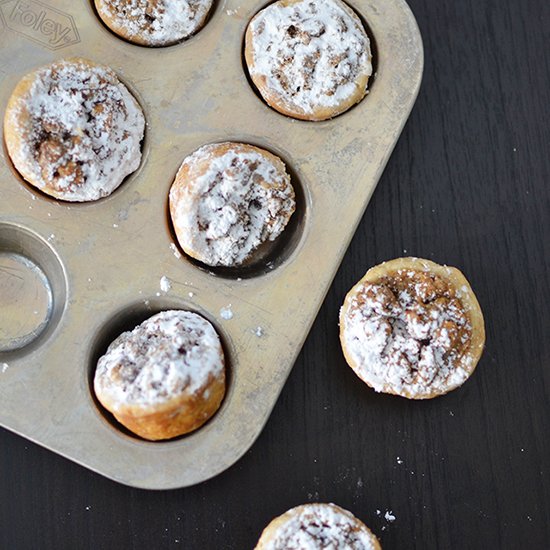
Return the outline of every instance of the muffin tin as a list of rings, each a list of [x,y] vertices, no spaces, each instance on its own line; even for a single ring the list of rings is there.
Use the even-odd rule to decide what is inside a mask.
[[[266,2],[235,0],[216,3],[205,27],[189,40],[167,48],[147,48],[129,44],[105,29],[88,0],[10,1],[0,3],[0,102],[3,116],[8,98],[21,77],[37,67],[63,57],[81,56],[112,67],[141,103],[147,122],[141,167],[110,196],[89,204],[64,203],[47,197],[24,182],[12,166],[4,145],[0,154],[0,425],[118,482],[141,488],[164,489],[193,485],[222,472],[247,451],[261,431],[282,388],[416,98],[421,81],[423,56],[420,34],[410,10],[402,0],[356,0],[348,2],[365,21],[372,41],[375,73],[368,96],[350,111],[329,121],[312,123],[290,119],[269,108],[256,94],[247,77],[241,52],[247,22]],[[197,432],[168,442],[146,442],[125,431],[95,400],[90,385],[97,360],[114,338],[160,310],[180,307],[201,313],[214,324],[222,338],[228,365],[228,390],[219,412]],[[187,258],[177,245],[168,214],[168,192],[183,158],[203,144],[229,140],[251,143],[278,154],[288,166],[297,195],[297,212],[275,246],[251,265],[236,270],[209,269]]]

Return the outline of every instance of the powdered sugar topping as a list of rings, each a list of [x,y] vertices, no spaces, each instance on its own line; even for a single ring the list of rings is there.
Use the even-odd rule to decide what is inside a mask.
[[[295,208],[294,191],[282,162],[261,150],[247,145],[223,143],[204,146],[185,159],[170,193],[171,213],[178,239],[185,250],[208,265],[232,266],[242,264],[263,242],[275,240],[282,232]]]
[[[210,380],[224,375],[224,358],[219,338],[213,326],[201,316],[192,312],[171,310],[162,312],[153,316],[131,331],[123,333],[110,345],[105,355],[99,359],[95,376],[95,388],[97,393],[107,397],[120,405],[150,405],[165,401],[182,394],[194,394],[204,389]]]
[[[349,308],[343,318],[343,336],[346,350],[352,360],[357,374],[366,382],[378,391],[388,391],[409,397],[426,397],[451,390],[463,383],[470,375],[471,359],[467,352],[471,341],[472,329],[470,321],[456,292],[441,277],[424,272],[402,269],[390,276],[385,277],[376,283],[364,283],[349,301]]]
[[[167,277],[163,275],[160,280],[160,288],[162,292],[168,293],[172,288],[172,284],[171,280]]]
[[[99,15],[116,31],[121,29],[128,40],[143,44],[155,46],[160,46],[172,44],[188,37],[196,32],[203,24],[212,6],[212,0],[95,0]]]
[[[350,513],[332,504],[308,504],[287,512],[284,517],[288,518],[285,523],[279,526],[276,536],[272,538],[271,542],[259,547],[263,550],[373,550],[377,548],[374,537],[366,527]]]
[[[95,200],[111,193],[127,176],[138,168],[141,158],[140,144],[143,137],[145,122],[141,109],[132,95],[109,68],[97,66],[82,60],[59,61],[37,71],[34,75],[32,84],[28,92],[17,100],[7,114],[21,137],[17,147],[9,147],[9,151],[16,168],[32,183],[46,192],[67,201],[86,201]]]
[[[253,65],[248,67],[252,78],[258,85],[265,78],[265,86],[271,93],[275,93],[289,111],[310,114],[318,107],[335,108],[358,93],[358,86],[362,85],[356,100],[361,99],[366,91],[366,81],[372,73],[370,42],[360,20],[349,7],[339,0],[300,0],[286,4],[275,2],[257,14],[250,24]]]

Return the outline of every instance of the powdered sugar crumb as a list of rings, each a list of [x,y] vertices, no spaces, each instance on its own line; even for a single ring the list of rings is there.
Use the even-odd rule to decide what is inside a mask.
[[[174,255],[177,259],[180,259],[182,256],[176,244],[172,242],[169,246]]]
[[[172,284],[169,278],[165,276],[162,276],[160,280],[160,290],[166,293],[169,292],[172,288]]]
[[[7,371],[9,367],[8,363],[0,363],[0,370],[2,374],[6,372]]]
[[[229,304],[229,305],[220,309],[220,317],[225,320],[231,320],[234,316],[234,314],[231,308],[231,304]]]
[[[264,329],[260,326],[259,326],[255,329],[255,333],[257,337],[262,337],[264,333]]]
[[[384,515],[384,518],[389,522],[394,522],[396,519],[396,517],[391,510],[387,510]]]

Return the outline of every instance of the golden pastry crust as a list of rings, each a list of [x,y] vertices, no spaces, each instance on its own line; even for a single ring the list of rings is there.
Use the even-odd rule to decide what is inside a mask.
[[[293,508],[274,519],[270,523],[264,530],[254,550],[319,550],[326,548],[353,550],[382,550],[376,537],[364,524],[348,511],[334,504],[312,503]]]
[[[144,134],[145,120],[139,104],[111,69],[80,58],[73,58],[56,62],[40,68],[25,76],[18,84],[9,99],[4,120],[4,135],[9,156],[23,178],[46,194],[65,201],[93,201],[108,195],[121,184],[124,178],[136,170],[141,162],[141,142]]]
[[[133,43],[144,46],[169,46],[188,38],[197,32],[204,26],[214,0],[94,0],[97,12],[107,27],[120,37]]]
[[[245,38],[245,58],[250,76],[264,100],[272,107],[281,113],[294,118],[312,121],[322,121],[341,114],[363,99],[367,92],[367,84],[372,72],[370,42],[360,19],[350,7],[340,0],[279,0],[257,13],[247,27]]]
[[[109,347],[105,355],[99,359],[94,379],[94,390],[99,401],[123,425],[134,433],[148,440],[170,439],[192,431],[203,425],[218,409],[225,394],[225,374],[223,350],[215,330],[207,320],[197,314],[186,311],[164,311],[150,318],[130,332],[123,333]]]
[[[295,209],[295,194],[284,164],[281,159],[269,152],[247,144],[227,142],[203,146],[185,159],[170,190],[170,213],[178,241],[187,254],[207,265],[231,267],[241,265],[249,261],[260,246],[269,241],[273,241],[282,233]]]
[[[417,258],[399,258],[374,267],[348,292],[340,313],[340,340],[347,363],[361,379],[375,390],[414,399],[429,399],[446,393],[460,386],[473,372],[482,354],[485,341],[484,319],[478,302],[467,280],[458,269]]]

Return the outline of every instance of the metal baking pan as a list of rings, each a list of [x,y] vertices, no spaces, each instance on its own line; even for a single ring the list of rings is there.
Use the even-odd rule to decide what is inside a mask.
[[[421,38],[413,16],[403,0],[355,0],[348,2],[367,23],[373,47],[375,73],[366,99],[346,113],[326,122],[303,122],[284,117],[263,103],[248,81],[242,59],[243,36],[249,19],[266,4],[256,0],[231,0],[216,3],[207,25],[188,41],[166,48],[145,48],[122,41],[103,26],[88,0],[36,1],[0,0],[0,100],[2,118],[11,92],[21,77],[35,68],[64,57],[81,56],[112,67],[141,103],[147,120],[142,165],[113,195],[91,204],[68,204],[47,197],[26,184],[14,169],[3,145],[0,152],[0,355],[0,425],[118,482],[141,488],[166,489],[192,485],[212,477],[232,465],[250,447],[264,426],[302,345],[417,96],[424,64]],[[95,401],[90,384],[96,361],[113,338],[156,312],[170,307],[199,311],[215,325],[222,337],[228,361],[228,391],[219,411],[204,427],[189,435],[165,443],[145,442],[124,431]],[[167,213],[168,191],[183,158],[203,144],[229,140],[248,142],[276,153],[287,163],[297,193],[297,213],[269,257],[237,271],[206,270],[179,253]]]

